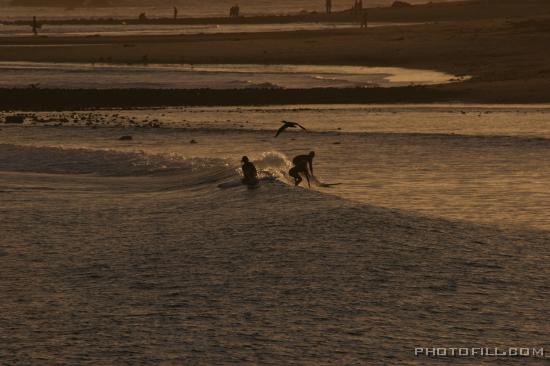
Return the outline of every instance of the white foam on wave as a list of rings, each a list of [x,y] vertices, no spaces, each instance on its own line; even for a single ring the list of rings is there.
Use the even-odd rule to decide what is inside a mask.
[[[291,165],[291,162],[286,155],[280,152],[276,151],[263,152],[260,158],[254,161],[254,163],[259,171],[260,178],[271,177],[277,180],[284,182],[288,182],[288,175],[287,173]]]

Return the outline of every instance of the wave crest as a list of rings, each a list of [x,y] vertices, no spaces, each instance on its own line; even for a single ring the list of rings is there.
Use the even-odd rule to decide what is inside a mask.
[[[204,158],[187,158],[174,153],[160,154],[149,154],[142,151],[134,152],[128,152],[106,149],[69,148],[57,147],[42,147],[7,144],[0,144],[0,170],[7,171],[16,171],[59,174],[94,174],[102,176],[132,176],[192,172],[205,169],[229,172],[234,171],[228,162],[222,159]]]

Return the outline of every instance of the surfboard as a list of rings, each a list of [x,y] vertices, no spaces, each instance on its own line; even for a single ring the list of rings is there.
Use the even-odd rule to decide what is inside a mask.
[[[217,186],[218,188],[223,189],[231,188],[241,186],[242,184],[241,180],[233,180],[235,181],[230,181],[222,183]]]
[[[320,181],[315,177],[313,176],[311,179],[313,183],[320,187],[328,188],[342,184],[343,183],[325,183]]]
[[[260,183],[261,182],[257,179],[253,180],[246,183],[242,183],[245,184],[248,188],[249,189],[254,189],[259,187]]]
[[[234,180],[222,183],[217,186],[217,187],[221,189],[225,189],[237,187],[244,185],[249,189],[254,189],[259,187],[261,183],[257,180],[248,184],[243,183],[241,179],[237,180]]]
[[[319,182],[318,184],[320,187],[324,187],[327,188],[343,184],[341,183],[323,183]]]

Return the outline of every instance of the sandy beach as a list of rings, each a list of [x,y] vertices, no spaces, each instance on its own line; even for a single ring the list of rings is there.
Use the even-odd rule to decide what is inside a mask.
[[[526,20],[490,20],[463,22],[438,23],[410,26],[375,28],[364,31],[358,29],[326,31],[277,32],[273,33],[172,36],[92,37],[34,37],[0,40],[0,61],[141,63],[145,57],[149,63],[190,63],[313,64],[340,64],[374,66],[395,66],[442,71],[457,75],[473,77],[469,82],[425,88],[425,95],[435,95],[434,101],[488,102],[493,103],[533,103],[550,101],[547,91],[550,84],[550,54],[546,51],[550,40],[550,18],[537,18]],[[385,98],[383,92],[375,98],[368,96],[376,94],[375,90],[343,90],[349,94],[352,101],[370,101],[405,102],[412,101],[406,93],[395,92]],[[288,93],[285,98],[291,103],[293,98]],[[419,101],[430,101],[428,96]],[[195,99],[187,102],[195,105]],[[359,100],[354,95],[362,95]]]

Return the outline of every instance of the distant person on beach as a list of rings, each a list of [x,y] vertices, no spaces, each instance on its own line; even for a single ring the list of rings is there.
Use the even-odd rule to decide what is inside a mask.
[[[331,14],[332,2],[332,0],[326,0],[325,2],[326,10],[326,14],[329,15]]]
[[[31,25],[32,27],[33,34],[36,36],[38,35],[38,30],[40,27],[38,23],[37,22],[36,16],[33,16],[33,20]]]
[[[230,8],[230,17],[239,17],[240,9],[238,5],[235,5]]]
[[[363,4],[362,0],[355,0],[354,3],[352,10],[353,13],[355,14],[359,14],[361,13],[363,8]]]
[[[257,171],[253,163],[248,160],[250,159],[246,156],[243,156],[241,162],[242,162],[242,166],[243,176],[242,183],[245,184],[250,185],[259,183],[258,182]]]
[[[178,15],[178,8],[174,6],[173,11],[173,15],[174,19],[177,19]]]
[[[315,155],[315,151],[311,151],[308,155],[299,155],[293,158],[292,162],[294,165],[289,171],[289,175],[294,178],[295,186],[299,185],[303,179],[302,180],[301,174],[304,174],[307,180],[309,188],[311,187],[310,183],[309,172],[311,172],[311,176],[313,176],[313,171],[312,162]]]
[[[362,11],[361,26],[360,28],[365,29],[367,29],[368,21],[368,12],[366,9]]]

